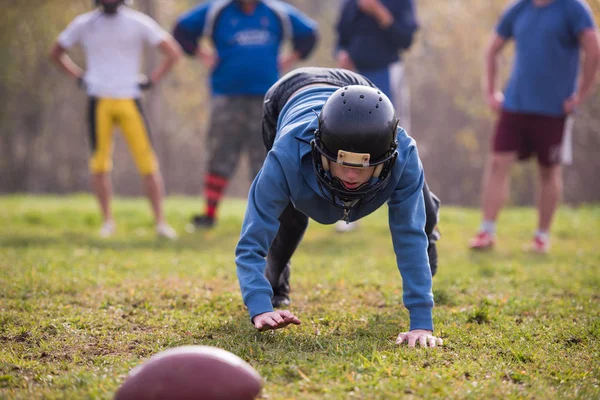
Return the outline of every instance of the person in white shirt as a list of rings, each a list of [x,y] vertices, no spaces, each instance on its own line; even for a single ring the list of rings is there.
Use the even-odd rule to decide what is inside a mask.
[[[59,36],[50,53],[50,58],[77,81],[81,88],[85,88],[89,97],[89,121],[92,155],[89,164],[94,192],[99,202],[103,218],[103,223],[100,233],[104,238],[112,235],[116,228],[110,205],[112,188],[109,174],[112,168],[113,128],[118,124],[125,137],[139,173],[143,176],[144,186],[155,216],[157,235],[173,239],[177,237],[176,232],[167,224],[162,211],[163,183],[157,159],[152,146],[147,125],[140,102],[141,91],[149,89],[159,82],[182,55],[178,43],[149,16],[125,6],[123,0],[96,0],[96,10],[77,16]],[[158,48],[165,57],[148,78],[140,74],[142,52],[145,43]],[[86,71],[73,62],[66,52],[75,45],[80,45],[85,54]]]

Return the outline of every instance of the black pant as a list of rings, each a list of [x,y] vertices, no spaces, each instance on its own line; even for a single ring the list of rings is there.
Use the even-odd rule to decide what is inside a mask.
[[[351,85],[362,85],[375,87],[373,83],[363,76],[348,70],[312,67],[297,69],[287,74],[276,82],[269,90],[265,96],[263,107],[262,129],[263,141],[268,152],[273,146],[277,131],[277,122],[280,112],[293,93],[303,87],[311,84],[322,83],[340,87]],[[267,267],[265,273],[274,291],[274,296],[282,295],[286,296],[289,292],[290,262],[291,257],[302,239],[308,225],[308,217],[299,211],[290,203],[279,218],[280,227],[267,255]],[[425,231],[429,239],[428,252],[432,275],[437,271],[437,254],[435,244],[438,235],[433,231],[437,224],[440,201],[429,189],[425,182],[423,189],[426,213],[426,220]]]

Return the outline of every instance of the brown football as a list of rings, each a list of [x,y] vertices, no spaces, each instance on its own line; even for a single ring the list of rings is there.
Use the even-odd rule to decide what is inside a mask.
[[[181,400],[250,400],[257,398],[262,386],[261,376],[247,363],[236,355],[222,349],[206,346],[183,346],[164,351],[155,355],[132,370],[116,393],[115,400],[156,400],[160,399]]]

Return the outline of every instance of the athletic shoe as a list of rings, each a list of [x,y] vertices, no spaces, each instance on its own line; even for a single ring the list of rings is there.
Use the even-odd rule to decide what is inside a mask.
[[[164,223],[159,223],[156,227],[156,232],[159,237],[165,238],[170,240],[174,240],[177,238],[177,234],[175,230],[166,223],[162,222]]]
[[[280,273],[279,277],[275,280],[276,284],[271,283],[272,288],[273,292],[272,304],[274,308],[278,308],[285,307],[289,306],[291,302],[290,297],[290,293],[291,289],[289,280],[291,272],[290,268],[290,264],[288,263],[287,267]],[[270,282],[274,279],[270,275],[272,274],[270,266],[267,260],[267,268],[265,271],[265,275]],[[266,258],[269,260],[269,257]]]
[[[530,243],[526,248],[525,250],[531,252],[541,254],[547,254],[549,251],[550,247],[550,243],[549,239],[542,238],[541,236],[537,235],[536,234]]]
[[[289,306],[291,302],[289,295],[285,294],[275,294],[272,299],[272,304],[274,308],[281,308]]]
[[[344,233],[354,231],[358,229],[359,225],[357,221],[348,223],[342,220],[340,220],[335,224],[335,228],[336,232],[340,233]]]
[[[198,229],[204,229],[213,227],[215,223],[215,218],[211,217],[207,215],[196,215],[192,217],[192,218],[187,230],[192,232]]]
[[[107,238],[113,235],[116,229],[116,226],[114,221],[110,220],[105,222],[104,223],[101,228],[99,234],[102,238]]]
[[[494,235],[484,231],[480,231],[474,238],[470,240],[469,245],[470,249],[475,250],[488,250],[494,247],[495,241]]]

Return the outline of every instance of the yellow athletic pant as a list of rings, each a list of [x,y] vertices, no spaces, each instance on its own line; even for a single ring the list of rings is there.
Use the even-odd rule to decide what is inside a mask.
[[[112,170],[112,157],[114,145],[113,135],[115,126],[119,127],[125,138],[138,170],[140,174],[145,175],[152,174],[158,170],[158,163],[150,141],[149,133],[140,102],[136,99],[122,99],[100,98],[90,97],[89,102],[89,117],[91,146],[93,153],[89,163],[91,173],[105,173]]]

